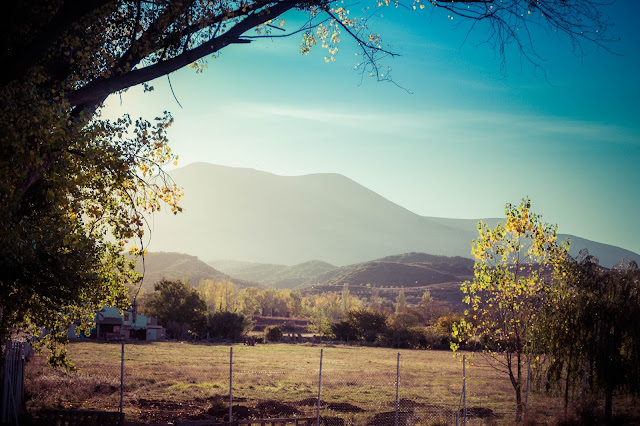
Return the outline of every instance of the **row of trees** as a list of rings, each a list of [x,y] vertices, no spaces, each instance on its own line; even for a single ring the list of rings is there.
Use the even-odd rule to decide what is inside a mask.
[[[516,421],[521,422],[523,413],[522,388],[527,364],[532,365],[539,377],[544,377],[547,389],[564,386],[565,404],[566,409],[571,391],[581,385],[583,400],[587,390],[596,396],[604,392],[606,421],[611,419],[614,390],[636,393],[640,390],[640,314],[640,274],[636,262],[622,262],[613,269],[600,268],[596,259],[583,250],[577,260],[568,255],[569,242],[557,242],[556,227],[543,222],[541,216],[532,212],[530,200],[524,199],[519,206],[508,204],[505,211],[506,221],[491,229],[481,221],[478,226],[479,238],[472,243],[475,258],[474,279],[461,285],[468,307],[463,318],[454,325],[452,348],[455,352],[461,345],[481,345],[485,354],[493,359],[492,365],[509,377],[514,389],[516,404]]]
[[[614,391],[636,394],[640,391],[640,306],[640,272],[635,262],[621,262],[613,269],[606,269],[599,266],[596,258],[584,252],[576,259],[563,264],[560,293],[556,294],[555,309],[550,305],[545,306],[545,320],[540,325],[539,351],[547,355],[547,377],[550,382],[564,385],[565,411],[572,391],[580,389],[581,401],[584,405],[587,392],[603,393],[605,401],[604,414],[608,421],[612,416]]]
[[[205,304],[208,311],[215,312],[237,312],[247,316],[257,315],[279,317],[326,319],[330,322],[340,321],[348,311],[358,308],[369,308],[389,314],[406,311],[409,307],[403,288],[399,289],[397,296],[394,300],[381,296],[379,288],[371,287],[369,297],[358,297],[350,292],[348,284],[345,283],[340,291],[330,291],[319,294],[304,294],[298,290],[284,289],[248,287],[240,288],[227,279],[218,281],[206,279],[199,282],[198,292]],[[434,323],[441,315],[446,315],[450,312],[448,306],[443,302],[435,301],[427,290],[418,305],[420,316],[426,323]],[[143,294],[140,298],[139,303],[144,306],[149,295]],[[188,283],[189,279],[185,277],[184,281]]]
[[[309,331],[326,339],[398,347],[413,348],[448,347],[451,324],[457,319],[443,303],[433,300],[429,292],[425,292],[418,306],[408,307],[402,288],[394,302],[381,298],[375,290],[369,299],[361,299],[349,293],[348,285],[344,285],[341,292],[330,292],[317,295],[303,296],[297,291],[249,287],[239,289],[230,281],[202,280],[197,291],[185,281],[171,281],[163,280],[155,285],[155,292],[142,296],[140,306],[147,314],[157,317],[167,329],[171,336],[179,338],[208,333],[210,337],[236,339],[251,327],[249,319],[252,315],[266,315],[299,318],[310,318]]]

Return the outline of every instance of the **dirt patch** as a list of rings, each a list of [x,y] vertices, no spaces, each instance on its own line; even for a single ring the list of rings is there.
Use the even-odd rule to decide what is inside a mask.
[[[260,418],[279,417],[286,417],[293,416],[301,414],[301,412],[292,406],[277,401],[269,400],[268,401],[264,401],[257,404],[256,408],[260,414]]]
[[[300,406],[317,406],[317,398],[310,397],[299,401],[296,404]]]
[[[404,408],[409,408],[424,407],[427,405],[413,400],[403,398],[399,400],[399,406],[401,409]]]
[[[467,407],[467,418],[496,418],[499,416],[494,413],[492,409],[484,407]],[[463,414],[463,410],[461,408],[460,412],[461,416]]]
[[[366,423],[366,426],[386,426],[395,424],[396,415],[395,410],[391,412],[385,412],[376,414],[373,418]],[[411,412],[398,412],[398,426],[407,426],[411,424],[418,420]]]
[[[178,419],[186,419],[201,418],[204,411],[201,403],[196,401],[190,402],[177,402],[162,400],[149,400],[141,398],[131,402],[130,404],[139,408],[139,420],[147,422],[166,422]]]
[[[361,408],[352,404],[346,403],[336,402],[332,402],[326,403],[326,402],[322,404],[322,408],[324,408],[335,411],[340,412],[363,412],[365,411]],[[317,398],[310,397],[299,401],[294,403],[299,406],[317,407]]]
[[[249,407],[241,405],[234,405],[232,410],[234,418],[241,420],[252,418],[256,418],[259,413]],[[228,407],[221,405],[214,405],[207,410],[207,414],[212,417],[214,417],[219,421],[228,421],[228,414],[229,412]]]

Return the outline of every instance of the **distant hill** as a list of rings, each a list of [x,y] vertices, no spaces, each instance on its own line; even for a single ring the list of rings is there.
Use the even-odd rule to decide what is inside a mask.
[[[209,260],[207,264],[220,271],[237,278],[266,284],[273,276],[290,267],[285,265],[259,263],[233,260]]]
[[[450,256],[471,257],[470,242],[477,237],[477,220],[423,217],[395,204],[344,176],[337,174],[316,174],[301,176],[280,176],[256,170],[195,163],[170,172],[177,186],[184,187],[183,213],[176,216],[165,212],[154,215],[150,220],[153,237],[151,250],[189,253],[205,259],[231,259],[277,265],[296,265],[316,258],[335,265],[348,265],[386,256],[392,253],[419,252]],[[640,255],[623,249],[572,236],[572,255],[584,248],[599,258],[604,266],[613,266],[622,256],[640,263]],[[486,219],[492,226],[498,219]]]
[[[473,271],[473,261],[460,257],[435,256],[422,253],[408,253],[353,265],[345,266],[316,277],[317,283],[321,285],[341,285],[345,283],[353,285],[369,284],[374,287],[422,287],[428,285],[442,283],[458,283],[471,278]]]
[[[459,256],[451,257],[412,252],[397,255],[387,256],[378,260],[384,262],[392,262],[404,264],[420,264],[427,265],[437,270],[458,276],[468,277],[473,274],[473,269],[474,263],[471,259]]]
[[[451,282],[459,281],[456,277],[450,274],[444,273],[420,264],[404,264],[378,261],[365,263],[334,276],[322,284],[339,285],[343,283],[364,284],[368,283],[375,287],[416,287],[434,283]]]
[[[237,278],[258,282],[264,285],[271,286],[278,288],[293,288],[315,282],[316,277],[329,271],[335,270],[336,266],[317,260],[305,262],[297,265],[291,266],[222,260],[220,261],[210,261],[208,264],[229,274]]]
[[[417,304],[425,291],[429,291],[435,300],[446,302],[452,309],[457,310],[465,309],[461,302],[463,297],[460,286],[463,281],[473,279],[473,262],[470,258],[439,256],[413,252],[390,256],[366,262],[339,267],[317,276],[300,288],[303,294],[317,294],[330,291],[337,292],[341,291],[344,284],[348,284],[350,293],[361,298],[370,298],[374,291],[390,300],[395,300],[400,289],[404,289],[408,303]]]
[[[246,281],[233,278],[228,275],[217,270],[200,260],[195,256],[180,253],[170,252],[150,252],[145,256],[144,263],[144,276],[142,287],[148,291],[152,291],[155,284],[163,278],[170,280],[180,280],[188,278],[191,286],[198,287],[200,280],[207,279],[215,280],[219,281],[224,280],[229,280],[241,288],[250,285],[259,285]],[[143,262],[138,259],[137,266],[138,271],[142,273]]]

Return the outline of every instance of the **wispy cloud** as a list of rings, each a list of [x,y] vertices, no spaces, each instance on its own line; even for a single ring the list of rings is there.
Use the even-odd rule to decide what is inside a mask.
[[[572,144],[578,141],[596,143],[603,142],[640,147],[640,136],[629,129],[603,123],[541,115],[533,115],[495,111],[448,109],[397,109],[392,111],[364,110],[351,110],[340,104],[327,104],[315,107],[303,107],[299,105],[279,103],[254,102],[256,103],[235,103],[224,107],[224,113],[228,120],[262,120],[270,121],[281,120],[286,125],[288,120],[295,123],[308,122],[308,126],[329,125],[334,129],[339,128],[361,130],[380,135],[394,135],[394,144],[406,141],[426,140],[451,144],[476,143],[480,141],[494,145],[517,142],[539,145],[552,144]]]

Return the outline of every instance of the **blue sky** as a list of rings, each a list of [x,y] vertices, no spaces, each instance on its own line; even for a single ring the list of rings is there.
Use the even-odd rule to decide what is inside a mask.
[[[586,43],[583,57],[574,54],[568,41],[553,34],[535,33],[535,40],[547,77],[520,58],[515,48],[507,51],[507,73],[501,73],[499,56],[485,43],[486,33],[480,28],[468,35],[465,27],[440,12],[401,13],[391,10],[371,24],[384,36],[383,45],[402,55],[389,61],[395,81],[404,88],[360,78],[354,67],[358,60],[355,47],[343,33],[336,62],[324,63],[326,52],[318,46],[306,57],[299,53],[300,35],[285,39],[265,39],[223,49],[201,75],[188,68],[171,74],[171,83],[182,108],[174,100],[165,77],[153,82],[156,91],[144,94],[134,87],[121,97],[108,98],[106,115],[126,113],[151,118],[168,109],[176,120],[170,131],[172,149],[179,154],[181,166],[197,161],[240,167],[249,167],[283,175],[329,172],[343,174],[419,215],[462,218],[503,217],[505,202],[517,203],[527,195],[546,222],[558,223],[559,231],[618,246],[640,253],[640,52],[640,28],[634,20],[640,11],[640,2],[621,0],[604,10],[616,22],[610,33],[621,40],[609,45],[616,55]],[[286,15],[285,28],[293,29],[300,15]]]

